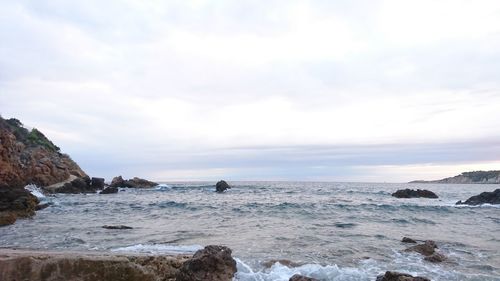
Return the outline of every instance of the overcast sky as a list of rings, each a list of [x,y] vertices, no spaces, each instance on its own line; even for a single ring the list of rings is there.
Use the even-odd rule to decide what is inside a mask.
[[[12,1],[0,0],[0,114],[4,117],[16,117],[29,127],[37,127],[74,159],[89,175],[110,177],[121,174],[125,177],[139,176],[157,180],[256,180],[401,181],[439,178],[477,169],[500,169],[500,0],[341,1],[229,1]]]

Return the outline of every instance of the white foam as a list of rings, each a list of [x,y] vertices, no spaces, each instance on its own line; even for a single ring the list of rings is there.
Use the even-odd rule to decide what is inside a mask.
[[[324,266],[319,264],[306,264],[299,267],[291,268],[285,266],[278,263],[274,264],[271,268],[255,272],[247,265],[239,259],[236,258],[237,264],[237,272],[234,279],[236,281],[288,281],[291,276],[297,274],[322,280],[365,281],[372,281],[380,269],[376,267],[367,267],[355,268],[347,267],[341,268],[336,265],[328,265]]]
[[[161,184],[157,185],[155,189],[158,190],[170,190],[171,188],[169,185],[165,184]]]
[[[199,250],[203,248],[202,246],[198,245],[180,245],[158,244],[138,244],[129,246],[112,249],[110,251],[117,252],[126,252],[141,253],[164,254],[192,254]]]
[[[45,199],[46,197],[43,193],[42,189],[33,184],[31,184],[24,187],[24,188],[29,191],[32,195],[36,196],[39,199]]]

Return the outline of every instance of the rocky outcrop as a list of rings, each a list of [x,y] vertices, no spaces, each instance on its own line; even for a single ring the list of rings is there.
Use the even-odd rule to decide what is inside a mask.
[[[236,271],[236,262],[231,255],[232,251],[227,247],[221,246],[209,245],[195,253],[192,258],[185,262],[182,266],[176,278],[176,281],[231,281]]]
[[[17,218],[24,218],[29,217],[34,215],[37,206],[39,202],[37,198],[28,191],[23,188],[2,188],[0,191],[0,226],[11,224],[15,222]]]
[[[83,171],[68,155],[60,153],[60,149],[44,136],[38,129],[27,130],[19,120],[15,119],[10,119],[6,120],[0,117],[0,188],[7,188],[22,187],[28,184],[35,184],[39,186],[47,186],[64,181],[72,175],[79,177],[87,176]]]
[[[100,192],[100,194],[111,194],[118,193],[118,189],[117,187],[113,187],[109,186],[110,187],[107,187]]]
[[[393,197],[400,198],[430,198],[434,199],[439,197],[433,192],[428,190],[423,190],[419,189],[415,190],[409,189],[400,189],[402,190],[398,190],[392,194]]]
[[[69,182],[64,183],[62,187],[56,188],[55,187],[54,192],[59,193],[69,193],[73,194],[84,193],[95,193],[97,189],[91,185],[91,179],[87,176],[84,177],[80,178],[76,178]]]
[[[420,276],[415,277],[409,274],[401,273],[393,271],[388,271],[383,274],[384,275],[379,275],[376,279],[376,281],[431,281],[430,279],[423,277],[418,277]]]
[[[455,204],[460,205],[471,205],[492,204],[500,204],[500,189],[497,189],[492,192],[484,192],[478,195],[474,196],[471,197],[464,202],[460,201]]]
[[[500,170],[492,170],[490,171],[481,171],[465,172],[459,175],[438,180],[428,181],[419,180],[410,182],[411,183],[428,183],[451,184],[500,184]]]
[[[131,179],[127,180],[123,180],[122,176],[118,176],[114,178],[113,178],[111,183],[110,186],[113,187],[137,188],[150,188],[154,187],[158,185],[158,183],[146,180],[141,178],[135,177]]]
[[[175,280],[175,277],[183,263],[190,258],[187,256],[164,256],[131,255],[89,252],[88,253],[62,252],[39,252],[16,250],[0,249],[0,280],[16,280],[33,281],[37,280],[52,281],[67,280],[90,281],[98,281],[102,280],[111,281],[154,281]]]
[[[302,275],[296,274],[292,276],[289,280],[290,281],[318,281],[320,280],[313,278],[304,276]]]
[[[105,185],[105,180],[104,178],[92,177],[90,183],[90,187],[96,190],[100,190],[104,189]]]
[[[231,189],[231,187],[226,181],[222,180],[220,180],[220,181],[216,183],[216,192],[217,192],[221,193],[228,189]]]
[[[432,240],[428,240],[424,242],[426,243],[415,245],[404,250],[407,252],[416,252],[424,256],[424,260],[427,261],[435,263],[443,262],[447,259],[444,255],[434,250],[438,248],[436,243]]]

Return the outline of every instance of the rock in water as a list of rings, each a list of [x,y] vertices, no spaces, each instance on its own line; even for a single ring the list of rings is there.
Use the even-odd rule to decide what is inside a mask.
[[[125,187],[125,182],[123,178],[121,177],[123,176],[116,176],[118,177],[114,177],[111,182],[110,186],[113,187]]]
[[[109,186],[110,187],[107,187],[100,192],[100,194],[111,194],[116,193],[118,192],[118,188],[117,187],[113,187]]]
[[[406,189],[400,189],[402,190],[398,190],[392,194],[393,197],[400,198],[429,198],[434,199],[439,197],[433,192],[428,190],[424,190],[416,189],[418,190]]]
[[[222,180],[221,180],[220,181],[216,183],[216,192],[220,192],[219,193],[226,191],[225,190],[232,188],[231,187],[226,181]]]
[[[460,201],[455,204],[459,205],[463,204],[467,205],[471,205],[492,204],[500,204],[500,189],[497,189],[492,192],[484,192],[478,195],[474,196],[471,197],[464,202]]]
[[[94,189],[103,189],[104,187],[104,178],[102,178],[92,177],[91,180],[90,186]]]
[[[431,281],[430,279],[423,277],[413,277],[412,275],[408,274],[401,273],[393,271],[388,271],[383,275],[379,275],[376,279],[376,281]]]
[[[421,254],[425,256],[429,256],[435,253],[435,248],[436,250],[437,246],[435,242],[431,240],[427,240],[424,244],[421,244],[410,247],[404,250],[407,252],[416,252]]]
[[[304,276],[297,274],[293,275],[289,280],[290,281],[320,281],[317,279],[313,278]]]
[[[36,208],[39,202],[38,198],[23,188],[0,188],[0,226],[14,223],[18,217],[24,218],[34,216]]]
[[[87,176],[88,177],[77,178],[71,181],[66,183],[61,187],[54,189],[54,192],[59,193],[68,193],[72,194],[87,193],[95,193],[96,189],[91,186],[91,181],[89,177]]]
[[[431,255],[424,258],[425,261],[428,261],[434,263],[439,263],[444,261],[448,259],[444,255],[436,252]]]
[[[192,258],[184,263],[176,277],[176,281],[231,281],[237,270],[236,267],[236,262],[231,255],[232,251],[227,247],[223,246],[209,245],[195,253]]]
[[[114,178],[113,179],[110,186],[112,187],[116,187],[137,188],[150,188],[154,187],[158,185],[158,183],[146,180],[141,178],[135,177],[131,179],[127,180],[125,180],[120,176],[118,176]]]
[[[403,237],[402,240],[403,243],[417,243],[414,239],[407,237]]]

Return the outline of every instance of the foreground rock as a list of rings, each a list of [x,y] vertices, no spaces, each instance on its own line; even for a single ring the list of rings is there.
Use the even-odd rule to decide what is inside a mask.
[[[183,263],[189,259],[189,256],[180,255],[178,256],[150,256],[138,254],[130,255],[119,254],[90,252],[86,253],[66,252],[37,252],[20,250],[0,249],[0,280],[14,280],[33,281],[37,280],[52,281],[67,280],[90,281],[146,281],[175,280],[175,277]]]
[[[128,180],[123,180],[122,176],[118,176],[114,178],[113,178],[111,183],[110,186],[113,187],[137,188],[150,188],[154,187],[158,185],[158,183],[150,181],[136,177],[133,178]]]
[[[33,216],[35,213],[36,208],[39,203],[38,199],[28,191],[23,188],[0,188],[0,226],[8,225],[13,223],[19,218],[25,218]]]
[[[216,183],[216,192],[217,192],[221,193],[228,189],[231,189],[231,187],[226,181],[222,180],[220,180],[220,181]]]
[[[317,279],[313,278],[304,276],[297,274],[293,275],[289,280],[290,281],[320,281]]]
[[[420,276],[414,277],[410,274],[406,274],[393,271],[387,271],[386,273],[377,277],[376,281],[431,281],[430,279],[423,277],[418,277]]]
[[[474,196],[471,197],[464,202],[460,201],[455,204],[460,205],[471,205],[492,204],[500,204],[500,189],[497,189],[492,192],[484,192],[478,195]]]
[[[203,249],[197,251],[190,260],[186,261],[182,266],[176,278],[177,281],[231,281],[236,271],[236,261],[231,257],[232,250],[223,246],[208,245]]]
[[[400,198],[430,198],[434,199],[439,197],[433,192],[428,190],[423,190],[419,189],[415,190],[409,189],[400,189],[402,190],[398,190],[392,194],[393,197]]]

